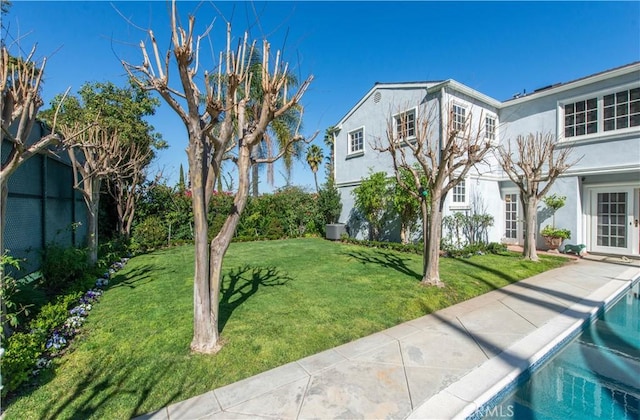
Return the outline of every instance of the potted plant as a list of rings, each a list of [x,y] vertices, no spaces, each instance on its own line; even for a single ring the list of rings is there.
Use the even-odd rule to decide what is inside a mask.
[[[567,229],[555,228],[555,212],[564,206],[566,201],[566,197],[553,194],[544,198],[543,201],[547,207],[552,210],[552,226],[548,225],[540,232],[544,239],[546,244],[550,250],[555,251],[559,248],[564,240],[571,238],[571,232]]]

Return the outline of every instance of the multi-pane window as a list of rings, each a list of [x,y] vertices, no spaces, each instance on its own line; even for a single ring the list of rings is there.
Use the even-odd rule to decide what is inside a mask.
[[[564,105],[564,133],[565,137],[572,137],[595,133],[598,131],[598,115],[597,98],[590,98],[592,99],[583,100],[573,103]]]
[[[359,129],[349,133],[349,153],[363,152],[364,148],[364,129]]]
[[[627,193],[621,192],[619,193],[598,193],[597,198],[597,246],[612,247],[627,248]]]
[[[454,104],[453,107],[453,116],[452,114],[453,120],[452,129],[456,131],[460,131],[464,130],[465,125],[466,121],[466,109],[462,106]]]
[[[631,127],[640,126],[640,88],[635,88],[627,90],[603,96],[603,113],[604,131],[611,131]]]
[[[518,238],[518,228],[517,224],[518,208],[518,201],[517,194],[505,194],[505,238],[517,240]]]
[[[485,119],[485,137],[487,140],[494,141],[496,136],[496,118],[492,116],[486,116]]]
[[[640,88],[631,88],[586,99],[561,104],[564,114],[563,119],[564,137],[568,138],[627,129],[640,126]]]
[[[456,204],[466,204],[467,201],[466,196],[466,180],[463,179],[454,187],[452,191],[453,197],[453,203]]]
[[[411,110],[395,116],[395,120],[396,132],[397,139],[401,139],[415,137],[415,123],[416,123],[415,119],[416,117],[415,110]]]

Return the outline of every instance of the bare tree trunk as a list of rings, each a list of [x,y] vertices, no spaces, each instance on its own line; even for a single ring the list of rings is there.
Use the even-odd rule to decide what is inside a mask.
[[[8,178],[3,178],[0,182],[0,254],[4,253],[5,249],[4,240],[4,231],[5,227],[7,206],[8,192]]]
[[[3,178],[0,182],[0,254],[5,253],[4,240],[4,229],[5,225],[8,193],[8,178]],[[3,337],[6,338],[11,335],[12,331],[5,315],[7,311],[5,300],[1,298],[0,303],[0,323],[2,327]],[[0,282],[2,281],[2,277],[4,274],[4,270],[1,266],[2,274],[0,274]]]
[[[318,181],[317,180],[317,171],[313,171],[315,185],[316,191],[316,193],[319,193]]]
[[[526,200],[522,200],[523,210],[525,220],[524,229],[524,235],[525,233],[523,255],[524,259],[534,261],[539,261],[536,250],[537,213],[537,206],[538,200],[534,197],[530,197]]]
[[[194,223],[195,258],[194,289],[194,334],[191,344],[191,349],[196,352],[203,353],[214,353],[219,349],[218,344],[219,333],[217,326],[217,309],[218,302],[213,300],[211,296],[211,286],[208,234],[206,181],[208,170],[208,166],[204,159],[207,154],[201,151],[205,146],[204,133],[197,133],[194,129],[190,136],[192,140],[187,152],[189,161]]]
[[[424,272],[424,276],[421,282],[422,285],[444,287],[444,283],[440,280],[439,271],[440,245],[441,232],[442,214],[442,208],[441,197],[435,193],[431,200],[431,210],[429,224],[428,228],[429,236],[428,246],[425,246],[426,255]]]
[[[423,198],[420,205],[422,218],[423,249],[423,279],[426,278],[427,268],[429,260],[429,242],[427,236],[429,229],[429,219],[428,206],[425,200]]]
[[[259,195],[259,168],[257,163],[255,163],[251,165],[251,176],[252,192],[252,196],[254,197],[258,197]]]
[[[93,266],[97,263],[98,257],[98,224],[99,204],[101,180],[98,178],[90,178],[85,180],[85,200],[87,200],[87,217],[88,229],[87,246],[89,250],[89,263]]]
[[[408,242],[407,228],[404,223],[401,223],[400,230],[400,235],[401,243],[403,244],[407,244]]]

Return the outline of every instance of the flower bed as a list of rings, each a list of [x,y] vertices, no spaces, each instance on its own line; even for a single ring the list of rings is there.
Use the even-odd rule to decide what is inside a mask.
[[[102,295],[104,289],[108,286],[111,276],[126,265],[128,258],[123,258],[111,265],[101,278],[96,279],[94,287],[80,295],[74,294],[59,297],[55,302],[43,307],[39,315],[30,322],[30,331],[16,333],[7,338],[0,349],[0,354],[2,358],[2,396],[14,391],[21,385],[31,378],[37,376],[42,370],[51,367],[51,359],[63,355],[75,336],[79,334],[83,325],[91,311]]]

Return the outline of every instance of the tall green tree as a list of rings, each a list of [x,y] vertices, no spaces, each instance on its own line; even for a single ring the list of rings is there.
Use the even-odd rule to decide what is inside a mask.
[[[323,153],[321,148],[316,145],[310,145],[307,151],[306,160],[314,176],[314,180],[317,193],[319,190],[317,179],[317,173],[318,169],[324,158]]]
[[[385,213],[388,208],[388,188],[389,182],[384,172],[370,173],[369,177],[362,179],[360,184],[351,192],[355,198],[355,207],[363,214],[369,225],[369,240],[379,240],[381,231],[384,224],[384,217]]]
[[[334,135],[336,131],[335,127],[331,126],[325,130],[324,139],[324,143],[330,152],[328,156],[327,155],[326,170],[327,178],[334,180],[334,173],[335,153],[335,149],[334,144],[335,140]]]

